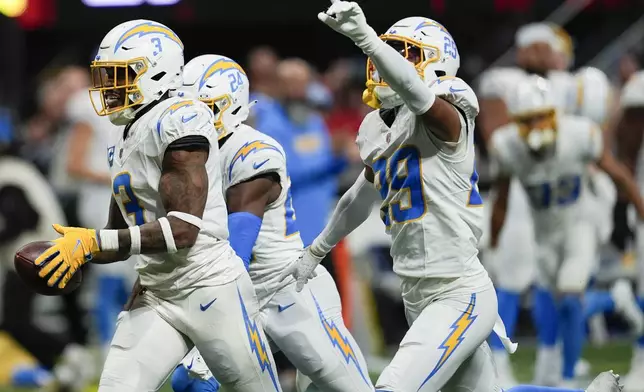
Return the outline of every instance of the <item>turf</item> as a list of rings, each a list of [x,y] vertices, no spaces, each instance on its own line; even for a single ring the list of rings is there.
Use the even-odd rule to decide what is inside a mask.
[[[599,372],[611,369],[621,375],[625,375],[628,370],[631,354],[631,345],[627,342],[615,342],[602,347],[586,347],[583,357],[590,362],[592,367],[591,374],[593,376]],[[528,383],[531,380],[535,354],[535,348],[528,345],[522,345],[518,351],[512,357],[512,362],[515,370],[515,374],[520,381]],[[0,392],[32,392],[32,390],[5,388],[0,387]],[[161,392],[172,392],[171,388],[167,385],[161,389]],[[86,392],[96,392],[96,387],[86,389]],[[372,374],[375,382],[376,374]]]

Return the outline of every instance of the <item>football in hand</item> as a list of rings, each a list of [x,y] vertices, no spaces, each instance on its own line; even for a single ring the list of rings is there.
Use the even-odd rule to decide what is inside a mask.
[[[78,288],[82,281],[82,273],[80,269],[73,275],[63,290],[55,286],[50,288],[47,284],[47,279],[49,276],[42,278],[38,275],[40,268],[34,264],[35,260],[45,251],[54,244],[52,242],[44,241],[39,241],[27,244],[17,251],[14,258],[14,265],[17,273],[26,285],[39,294],[49,296],[63,295],[71,292]]]

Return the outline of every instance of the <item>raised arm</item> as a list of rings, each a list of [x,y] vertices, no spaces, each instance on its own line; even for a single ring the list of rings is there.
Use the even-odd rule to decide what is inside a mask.
[[[366,165],[365,168],[351,188],[340,198],[332,215],[322,232],[314,240],[310,246],[306,249],[301,258],[290,265],[281,275],[283,279],[290,275],[294,276],[297,281],[296,290],[300,292],[309,278],[315,276],[314,271],[317,266],[331,249],[341,240],[363,223],[371,215],[372,203],[365,203],[365,200],[371,200],[370,193],[376,191],[373,186],[374,176],[373,170]]]
[[[413,64],[403,57],[392,47],[380,39],[374,30],[367,23],[361,8],[354,2],[337,1],[330,7],[326,13],[319,13],[318,18],[335,30],[352,39],[357,46],[372,60],[379,74],[398,95],[411,111],[422,118],[427,127],[440,139],[447,142],[457,142],[460,137],[462,127],[459,113],[453,105],[445,100],[436,96],[427,84],[422,80]]]

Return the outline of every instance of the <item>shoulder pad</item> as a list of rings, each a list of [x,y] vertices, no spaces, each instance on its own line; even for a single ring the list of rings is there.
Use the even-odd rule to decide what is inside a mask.
[[[575,75],[577,83],[577,113],[581,116],[589,118],[598,124],[602,124],[606,122],[610,112],[611,92],[611,85],[607,77],[601,70],[590,67],[586,67],[579,70]]]
[[[264,173],[286,171],[286,163],[285,154],[280,144],[272,138],[257,131],[237,130],[227,142],[234,142],[235,143],[227,148],[230,148],[224,169],[227,174],[227,181],[230,186],[237,184]]]
[[[446,100],[463,111],[469,119],[473,119],[479,114],[479,108],[478,101],[474,92],[470,86],[461,79],[457,77],[452,77],[444,76],[433,81],[430,85],[430,87],[436,95]]]
[[[380,127],[386,126],[380,116],[379,110],[373,110],[364,117],[360,125],[356,139],[356,143],[358,147],[361,158],[364,163],[370,164],[370,160],[369,158],[373,151],[367,144],[371,136],[370,135],[375,131],[380,132]]]
[[[484,72],[480,77],[477,90],[478,95],[482,98],[494,98],[507,99],[519,79],[524,77],[525,73],[521,70],[517,68],[494,68]]]
[[[217,134],[214,125],[214,116],[211,110],[203,103],[197,100],[180,98],[170,98],[168,103],[159,109],[159,114],[154,124],[154,130],[160,138],[162,144],[166,146],[179,139],[188,136],[203,136],[212,141],[217,141]]]
[[[644,107],[644,71],[639,71],[632,75],[623,88],[621,94],[620,101],[621,108]]]

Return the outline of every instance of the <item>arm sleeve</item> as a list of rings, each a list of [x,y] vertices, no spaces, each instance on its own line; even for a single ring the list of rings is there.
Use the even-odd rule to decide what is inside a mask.
[[[435,95],[432,91],[419,76],[414,66],[402,56],[393,48],[378,38],[369,40],[367,45],[363,45],[363,52],[370,57],[379,73],[382,77],[396,93],[398,93],[410,110],[417,115],[421,115],[428,111],[435,101]]]
[[[228,215],[229,241],[231,246],[235,252],[243,261],[246,269],[249,270],[250,262],[252,255],[252,250],[261,228],[262,223],[262,219],[248,212],[236,212]]]
[[[372,208],[372,204],[363,202],[366,200],[373,200],[371,193],[376,191],[366,179],[364,169],[354,184],[340,199],[329,221],[319,236],[315,239],[311,245],[311,252],[317,255],[325,255],[343,238],[363,223],[370,215]]]

